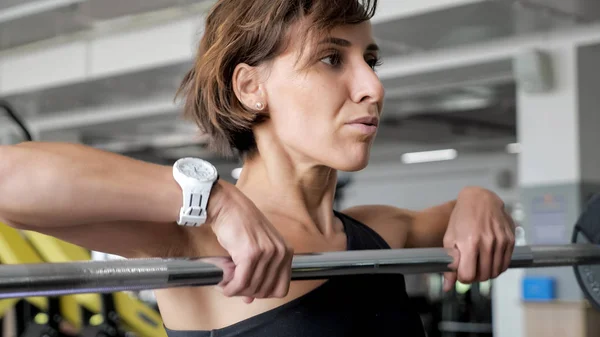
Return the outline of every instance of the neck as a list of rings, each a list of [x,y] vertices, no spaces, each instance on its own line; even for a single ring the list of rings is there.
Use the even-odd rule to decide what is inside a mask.
[[[251,199],[262,212],[268,215],[275,215],[279,218],[289,219],[291,224],[297,224],[312,232],[317,231],[325,235],[335,232],[333,209],[334,198],[337,179],[337,171],[328,167],[297,163],[288,155],[283,155],[277,150],[273,151],[260,153],[245,161],[240,177],[236,185],[243,192]]]

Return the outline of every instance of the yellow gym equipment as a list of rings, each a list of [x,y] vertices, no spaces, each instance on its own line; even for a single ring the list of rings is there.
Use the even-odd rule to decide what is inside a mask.
[[[0,263],[5,264],[19,264],[42,263],[42,259],[21,234],[19,231],[0,223]],[[60,312],[67,322],[77,329],[82,328],[82,319],[80,309],[73,295],[61,297],[60,306]],[[48,299],[45,297],[32,297],[24,299],[42,311],[48,310]],[[19,301],[3,300],[0,306],[0,312],[2,315],[15,304]]]
[[[0,300],[0,319],[3,318],[7,311],[11,309],[19,300],[17,299],[8,299],[4,300]]]
[[[46,263],[56,263],[91,260],[91,255],[89,250],[37,232],[16,230],[0,222],[0,263],[7,264]],[[123,292],[112,294],[114,305],[123,325],[138,336],[143,337],[166,337],[166,333],[159,313],[144,303]],[[102,300],[100,294],[79,294],[61,297],[61,315],[78,330],[84,326],[81,313],[80,306],[95,314],[102,313]],[[47,309],[48,301],[46,297],[34,297],[25,299],[31,304],[43,311]],[[13,299],[0,301],[0,317],[19,300]],[[101,324],[101,317],[95,316],[89,321],[93,324]]]
[[[143,337],[167,337],[160,314],[141,301],[123,292],[113,293],[113,299],[115,308],[121,318],[123,324],[130,330]],[[23,233],[28,239],[31,244],[39,253],[45,262],[54,263],[91,260],[91,253],[86,249],[41,233],[30,231],[23,231]],[[79,294],[74,296],[77,302],[83,307],[93,313],[101,313],[101,298],[99,294]]]

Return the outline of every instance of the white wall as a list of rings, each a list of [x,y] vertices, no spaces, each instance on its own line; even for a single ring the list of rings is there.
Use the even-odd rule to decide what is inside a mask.
[[[441,10],[452,7],[456,7],[473,3],[485,1],[490,1],[488,0],[429,0],[425,1],[421,0],[405,0],[401,1],[395,0],[379,0],[376,14],[372,21],[376,23],[393,20],[400,18],[423,14],[429,12]]]
[[[577,79],[578,83],[577,87],[579,115],[579,138],[578,136],[580,154],[579,158],[581,167],[581,180],[588,183],[600,183],[600,156],[594,154],[598,154],[598,144],[600,144],[600,132],[597,131],[600,124],[600,98],[598,89],[600,86],[600,66],[598,62],[600,59],[600,43],[592,45],[579,47],[577,58],[578,66],[577,73]]]
[[[365,204],[389,204],[408,209],[420,209],[455,199],[459,191],[466,186],[475,185],[490,189],[497,193],[507,203],[512,203],[517,197],[517,156],[508,154],[497,154],[459,155],[456,160],[441,162],[405,165],[400,162],[400,155],[397,162],[378,162],[372,163],[363,171],[353,174],[353,183],[346,189],[342,203],[343,207]],[[498,175],[503,171],[509,171],[512,175],[515,186],[508,189],[501,188],[498,183]]]

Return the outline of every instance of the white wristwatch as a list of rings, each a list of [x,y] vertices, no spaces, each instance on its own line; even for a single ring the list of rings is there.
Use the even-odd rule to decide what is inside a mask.
[[[199,226],[205,223],[207,216],[207,206],[212,187],[219,177],[216,168],[210,163],[202,159],[190,157],[178,159],[173,166],[173,177],[180,186],[183,193],[183,205],[181,209],[177,223],[182,226]]]

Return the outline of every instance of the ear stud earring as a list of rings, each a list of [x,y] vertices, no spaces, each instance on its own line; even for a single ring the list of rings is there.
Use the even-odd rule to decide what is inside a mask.
[[[264,108],[264,104],[261,102],[257,102],[256,105],[256,109],[261,110]]]

